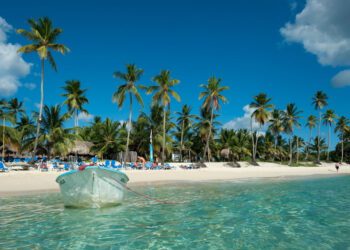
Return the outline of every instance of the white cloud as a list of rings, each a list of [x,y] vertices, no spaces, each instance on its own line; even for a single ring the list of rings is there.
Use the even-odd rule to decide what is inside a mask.
[[[91,121],[94,117],[94,115],[83,112],[81,113],[79,113],[78,117],[79,118],[77,119],[82,121],[87,122]]]
[[[335,66],[346,65],[350,65],[350,31],[349,27],[350,23],[350,17],[349,13],[350,7],[350,0],[307,0],[305,7],[296,17],[294,23],[288,22],[280,31],[287,41],[301,43],[307,51],[317,56],[319,62],[323,65],[330,65]]]
[[[244,113],[242,117],[239,117],[235,118],[228,122],[223,125],[223,128],[228,129],[236,129],[234,130],[241,129],[246,129],[250,130],[251,128],[251,116],[254,111],[254,108],[250,108],[249,105],[245,105],[243,108]],[[253,129],[258,129],[260,125],[253,120]]]
[[[28,89],[31,90],[35,89],[36,88],[36,84],[32,83],[25,83],[23,86]]]
[[[0,17],[0,96],[10,96],[16,93],[18,89],[21,85],[19,79],[28,75],[30,71],[31,64],[24,61],[21,55],[16,52],[21,46],[18,44],[7,43],[7,33],[12,30],[12,26],[7,23],[6,20]]]
[[[339,87],[350,86],[350,70],[343,70],[333,77],[331,81],[333,87]]]

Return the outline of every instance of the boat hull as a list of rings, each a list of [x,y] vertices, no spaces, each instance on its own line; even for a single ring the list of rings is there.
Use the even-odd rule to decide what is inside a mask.
[[[90,166],[81,171],[75,170],[67,172],[59,176],[55,181],[60,185],[60,189],[65,206],[70,207],[92,207],[96,208],[116,205],[121,203],[124,197],[125,185],[128,181],[128,177],[123,173],[117,170],[110,169],[94,166]]]

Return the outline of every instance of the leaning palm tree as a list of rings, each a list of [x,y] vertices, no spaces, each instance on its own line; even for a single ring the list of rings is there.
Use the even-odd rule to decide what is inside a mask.
[[[175,98],[179,103],[181,100],[180,95],[175,91],[171,89],[173,87],[178,84],[179,84],[179,80],[171,78],[169,70],[162,70],[159,75],[155,76],[152,80],[158,85],[154,85],[147,88],[147,94],[151,94],[151,93],[155,92],[152,99],[152,105],[161,104],[163,107],[163,127],[162,150],[162,165],[164,165],[165,157],[165,153],[166,131],[166,108],[170,106],[171,97]]]
[[[184,136],[185,130],[187,130],[191,127],[192,123],[192,121],[196,116],[192,114],[191,113],[191,107],[187,105],[183,105],[182,110],[181,112],[176,112],[178,115],[179,116],[177,120],[181,127],[180,146],[180,160],[182,163],[183,159],[183,154],[184,140]]]
[[[272,109],[274,105],[270,104],[271,98],[268,98],[266,94],[265,93],[261,93],[254,97],[254,101],[248,106],[253,109],[255,109],[254,110],[251,116],[251,120],[252,140],[252,147],[253,151],[252,158],[253,163],[256,163],[257,144],[258,142],[258,131],[256,131],[255,136],[256,134],[255,143],[254,140],[254,136],[252,122],[253,118],[259,125],[259,129],[261,130],[261,127],[266,124],[265,123],[269,121],[271,112],[270,109]]]
[[[331,128],[333,123],[334,125],[335,121],[336,117],[337,117],[333,110],[327,110],[323,116],[323,121],[324,125],[328,126],[328,140],[327,157],[327,161],[329,161],[329,154],[331,138]]]
[[[268,130],[273,134],[274,138],[274,145],[275,153],[277,152],[277,147],[278,137],[284,129],[283,124],[283,116],[282,118],[283,113],[282,111],[275,109],[271,112],[271,117],[269,121],[270,123]],[[274,153],[273,159],[274,161],[275,155],[275,154]]]
[[[306,153],[305,160],[307,160],[309,155],[309,151],[310,151],[309,149],[311,144],[312,136],[312,132],[315,127],[317,124],[317,119],[314,115],[311,115],[307,118],[307,122],[305,126],[309,128],[309,140],[306,147]]]
[[[30,30],[18,29],[17,32],[33,43],[25,45],[20,48],[17,52],[24,53],[29,53],[34,52],[38,53],[40,59],[41,65],[41,95],[39,113],[37,123],[37,128],[35,140],[34,144],[33,157],[36,153],[37,146],[40,129],[40,124],[42,120],[42,114],[44,102],[44,71],[45,61],[48,60],[52,67],[56,71],[57,69],[56,64],[51,51],[56,51],[64,54],[70,50],[64,45],[56,43],[57,40],[62,32],[62,29],[58,28],[54,28],[50,19],[46,17],[43,18],[39,18],[37,21],[33,19],[29,19],[28,23],[30,27]]]
[[[292,147],[292,140],[294,133],[294,127],[299,127],[300,125],[299,121],[297,120],[301,117],[298,115],[302,112],[300,111],[299,111],[294,103],[292,103],[287,105],[286,109],[283,114],[283,119],[284,123],[285,133],[290,134],[289,143],[290,150],[289,157],[289,165],[293,164],[292,163],[292,156],[293,152]]]
[[[74,118],[74,126],[76,129],[79,125],[78,116],[79,118],[79,113],[82,112],[87,113],[87,111],[83,106],[88,103],[88,99],[86,98],[85,94],[87,90],[85,89],[81,89],[81,85],[80,81],[76,80],[68,80],[63,88],[65,92],[65,93],[61,95],[67,99],[64,102],[67,106],[70,114],[73,114]]]
[[[317,137],[319,142],[320,138],[320,134],[322,115],[322,109],[326,106],[328,105],[327,99],[328,99],[327,95],[323,92],[318,90],[312,99],[312,104],[313,104],[315,109],[319,111],[318,131],[318,135]],[[317,162],[320,163],[320,147],[318,147],[317,154]]]
[[[342,116],[338,119],[338,120],[336,124],[335,131],[336,132],[340,133],[341,143],[341,162],[343,162],[344,154],[344,134],[349,131],[350,131],[349,122],[349,121],[346,117]]]
[[[204,98],[204,103],[203,101],[202,107],[208,111],[210,110],[211,114],[210,119],[210,127],[206,142],[206,146],[204,152],[203,158],[204,160],[205,156],[208,152],[207,159],[210,162],[209,142],[211,137],[213,121],[214,113],[215,110],[219,110],[220,106],[220,102],[227,103],[227,100],[228,101],[226,97],[222,95],[222,92],[229,89],[229,87],[227,86],[220,86],[221,80],[220,78],[212,77],[210,77],[207,84],[204,84],[200,85],[204,90],[204,91],[200,93],[199,98],[200,99]]]
[[[130,140],[130,134],[132,126],[132,114],[133,100],[133,96],[136,98],[137,102],[143,106],[143,101],[141,96],[138,90],[136,83],[142,75],[144,71],[138,68],[133,64],[127,64],[126,67],[126,73],[118,71],[114,73],[114,77],[123,80],[125,83],[119,86],[117,90],[113,95],[113,101],[117,103],[120,109],[123,105],[126,97],[128,94],[130,103],[129,110],[129,117],[127,129],[127,138],[124,159],[124,165],[125,165],[128,153]]]

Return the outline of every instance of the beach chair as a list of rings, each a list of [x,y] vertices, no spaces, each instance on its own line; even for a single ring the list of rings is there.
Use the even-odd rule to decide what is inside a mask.
[[[104,167],[109,168],[111,164],[109,160],[106,160],[104,166]]]
[[[122,167],[119,163],[118,165],[115,160],[112,160],[111,163],[111,167],[116,169],[120,169]]]
[[[2,161],[0,161],[0,172],[8,172],[8,169]]]
[[[65,163],[64,166],[64,170],[66,171],[70,170],[70,165],[67,163]]]
[[[151,162],[147,162],[145,163],[145,167],[147,170],[151,170],[153,167],[153,163]]]

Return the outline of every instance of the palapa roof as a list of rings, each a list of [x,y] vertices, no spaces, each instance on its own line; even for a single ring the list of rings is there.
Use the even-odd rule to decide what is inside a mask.
[[[76,140],[72,148],[69,151],[70,154],[74,154],[76,153],[80,155],[88,155],[92,154],[90,152],[91,148],[93,145],[93,143],[86,141]]]

